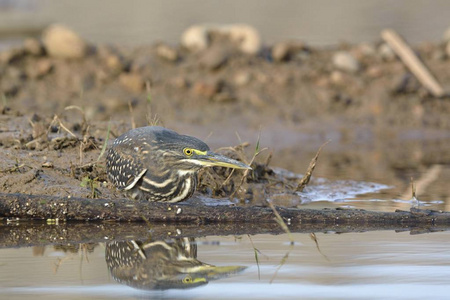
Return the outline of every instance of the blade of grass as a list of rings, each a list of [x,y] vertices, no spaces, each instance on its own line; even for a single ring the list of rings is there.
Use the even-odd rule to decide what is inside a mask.
[[[107,147],[107,145],[109,138],[111,127],[111,119],[108,124],[107,132],[106,137],[104,143],[102,147],[102,149],[97,159],[97,162],[101,159],[105,152]]]
[[[294,240],[292,235],[287,225],[279,214],[272,202],[268,201],[267,201],[269,206],[273,211],[275,215],[275,220],[286,233],[287,234],[292,245],[294,244]]]
[[[328,141],[321,145],[321,146],[318,150],[315,156],[311,161],[308,167],[307,171],[298,184],[295,190],[297,192],[302,192],[303,190],[309,182],[316,165],[319,155],[323,147],[331,141],[329,139]]]

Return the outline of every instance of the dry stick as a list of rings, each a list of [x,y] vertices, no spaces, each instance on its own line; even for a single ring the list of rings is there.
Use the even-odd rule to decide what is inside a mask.
[[[381,35],[385,42],[389,45],[425,88],[435,97],[441,97],[446,94],[444,90],[422,61],[417,57],[413,51],[408,45],[394,30],[390,29],[386,29],[381,32]]]
[[[308,167],[307,171],[300,181],[295,191],[298,192],[302,192],[303,190],[309,182],[316,165],[319,155],[323,147],[331,141],[329,139],[328,141],[321,145],[321,146],[318,150],[315,156],[311,161]]]

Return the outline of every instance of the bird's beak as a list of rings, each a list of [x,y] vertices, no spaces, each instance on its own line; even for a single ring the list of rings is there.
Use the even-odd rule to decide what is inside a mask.
[[[241,162],[227,157],[213,152],[211,151],[207,151],[202,155],[198,155],[197,159],[199,163],[205,166],[212,167],[216,166],[232,168],[239,169],[251,169],[251,167]]]

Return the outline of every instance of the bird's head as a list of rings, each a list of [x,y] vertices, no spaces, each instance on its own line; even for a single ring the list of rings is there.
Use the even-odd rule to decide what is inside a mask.
[[[216,166],[240,169],[251,169],[251,167],[241,162],[211,151],[208,145],[202,141],[194,137],[179,134],[170,130],[164,130],[155,134],[155,137],[154,141],[160,151],[160,157],[165,165],[181,171],[197,171],[204,167],[212,167]]]

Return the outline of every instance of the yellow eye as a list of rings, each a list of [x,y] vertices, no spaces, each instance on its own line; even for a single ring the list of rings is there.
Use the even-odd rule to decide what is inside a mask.
[[[183,283],[190,283],[192,280],[193,279],[189,276],[188,276],[183,279]]]
[[[187,156],[192,156],[194,153],[193,149],[189,148],[184,148],[183,153]]]

